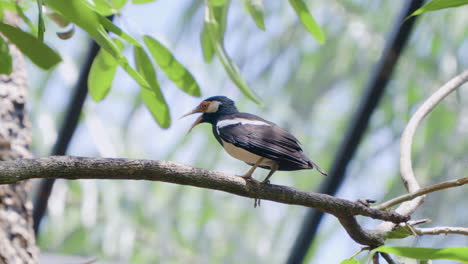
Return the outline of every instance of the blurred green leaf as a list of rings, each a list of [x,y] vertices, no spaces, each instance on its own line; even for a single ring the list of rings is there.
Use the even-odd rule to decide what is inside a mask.
[[[200,38],[201,41],[202,51],[204,59],[207,63],[211,63],[212,60],[215,53],[213,45],[209,31],[208,31],[206,23],[203,26],[203,27]]]
[[[114,24],[110,20],[105,17],[101,16],[99,16],[99,20],[103,27],[109,31],[115,34],[124,40],[136,46],[141,46],[141,44],[135,39],[131,36],[126,33],[121,29]]]
[[[325,36],[323,32],[314,19],[310,13],[305,3],[301,0],[289,0],[289,1],[299,18],[302,23],[311,34],[322,44],[325,42]]]
[[[245,5],[247,10],[250,14],[254,20],[256,24],[260,29],[265,30],[264,19],[264,15],[263,0],[245,0]]]
[[[87,32],[99,45],[99,46],[105,50],[116,59],[121,67],[141,85],[144,86],[149,87],[149,85],[143,77],[134,69],[130,65],[125,57],[121,53],[118,47],[107,34],[106,29],[117,34],[124,39],[130,42],[128,38],[133,39],[128,35],[123,33],[121,29],[116,26],[106,18],[94,11],[92,6],[84,0],[71,0],[67,1],[57,0],[46,0],[46,5],[67,20],[75,24]],[[131,43],[134,44],[133,40]]]
[[[359,264],[359,260],[358,262],[355,258],[349,258],[351,259],[346,259],[339,263],[342,264]]]
[[[110,90],[118,65],[118,61],[110,54],[104,49],[100,49],[97,55],[94,59],[89,73],[88,80],[88,88],[92,98],[94,101],[98,102],[104,99]],[[122,42],[116,39],[114,40],[118,47],[121,52],[124,46]]]
[[[454,7],[456,7],[468,4],[468,0],[433,0],[415,11],[408,17],[410,17],[422,14],[428,12]]]
[[[127,0],[91,0],[94,4],[94,10],[100,14],[104,16],[108,16],[113,14],[117,14],[122,7],[126,4]]]
[[[213,6],[222,6],[226,4],[226,3],[230,1],[231,0],[208,0],[209,3]]]
[[[38,38],[42,43],[44,37],[45,27],[43,17],[42,6],[43,8],[43,0],[37,0],[38,12],[38,31],[37,29],[38,34]]]
[[[468,247],[461,247],[439,248],[429,248],[407,247],[398,247],[382,246],[375,249],[375,251],[389,253],[404,257],[422,260],[439,259],[453,260],[455,261],[468,262]]]
[[[11,74],[12,70],[12,58],[9,51],[8,43],[0,36],[0,62],[1,60],[0,67],[0,74],[4,74],[8,75]]]
[[[135,4],[143,4],[153,2],[157,0],[132,0],[132,3]]]
[[[412,233],[406,228],[402,226],[398,226],[394,231],[389,232],[385,234],[385,237],[389,239],[400,239],[405,238],[412,235]]]
[[[44,69],[49,69],[58,64],[61,60],[60,56],[53,50],[35,37],[23,31],[18,28],[0,22],[0,32],[19,48],[24,55],[25,55],[35,64],[40,67]]]
[[[6,10],[15,12],[16,10],[16,6],[19,6],[17,2],[16,4],[16,1],[4,0],[0,0],[0,22],[4,20],[3,19],[4,11]]]
[[[144,87],[141,88],[141,94],[143,100],[153,117],[160,126],[164,128],[168,128],[171,124],[170,112],[168,106],[160,89],[160,87],[156,77],[155,69],[151,60],[142,47],[134,47],[134,55],[136,67],[143,77],[147,80],[150,85],[151,89],[148,89]]]
[[[247,97],[256,103],[261,105],[261,103],[258,99],[256,95],[250,89],[245,81],[241,75],[240,71],[228,55],[223,46],[222,41],[219,36],[220,26],[214,16],[213,9],[211,5],[205,10],[209,13],[205,15],[205,23],[207,27],[211,37],[215,50],[216,54],[219,58],[230,78],[239,88],[244,94]]]
[[[200,96],[201,92],[199,87],[196,81],[192,75],[183,65],[179,63],[168,49],[158,41],[151,37],[147,35],[143,37],[145,43],[154,59],[164,72],[180,89],[193,96]]]
[[[16,12],[23,20],[28,26],[31,33],[35,35],[35,34],[39,34],[37,32],[37,28],[25,14],[23,11],[23,9],[17,1],[10,1],[12,2],[11,5],[15,5],[14,10],[10,10]],[[1,9],[0,12],[0,21],[2,21],[1,13]],[[0,8],[2,8],[2,4],[0,1]]]
[[[224,43],[224,36],[226,28],[227,20],[227,14],[229,6],[228,4],[222,5],[216,5],[212,4],[211,8],[214,18],[216,22],[216,40],[218,40],[222,43]],[[207,63],[211,63],[211,62],[215,53],[214,41],[213,43],[212,39],[211,34],[208,29],[207,21],[205,20],[201,34],[200,38],[201,42],[204,59]]]

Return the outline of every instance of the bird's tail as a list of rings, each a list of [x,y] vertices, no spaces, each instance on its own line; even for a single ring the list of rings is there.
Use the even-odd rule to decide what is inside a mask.
[[[308,162],[311,168],[314,168],[322,174],[322,175],[327,176],[329,175],[316,164],[310,160]]]

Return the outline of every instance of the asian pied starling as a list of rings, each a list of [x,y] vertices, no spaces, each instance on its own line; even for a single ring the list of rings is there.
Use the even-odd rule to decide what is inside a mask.
[[[233,157],[243,161],[253,167],[242,177],[257,184],[260,183],[251,177],[257,167],[270,169],[270,172],[262,183],[269,184],[269,179],[273,174],[277,170],[289,171],[315,168],[322,174],[326,176],[327,174],[304,154],[299,142],[293,135],[279,127],[275,124],[252,114],[246,113],[240,113],[232,100],[224,96],[213,96],[203,101],[194,109],[180,118],[197,113],[203,113],[195,122],[190,129],[201,123],[210,123],[215,137],[227,152]]]

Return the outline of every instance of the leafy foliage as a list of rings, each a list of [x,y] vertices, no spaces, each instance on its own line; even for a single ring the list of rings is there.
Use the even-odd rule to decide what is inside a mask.
[[[161,127],[166,128],[170,126],[171,122],[169,108],[160,89],[160,87],[156,77],[156,73],[152,62],[149,57],[146,53],[143,48],[139,47],[134,47],[134,51],[135,63],[137,65],[137,69],[146,79],[149,82],[151,89],[145,87],[141,87],[141,95],[144,102],[154,118]]]
[[[11,56],[9,52],[9,48],[7,43],[0,35],[0,61],[3,63],[0,63],[0,74],[5,74],[9,75],[12,71],[12,60]]]
[[[297,14],[300,20],[309,32],[322,44],[325,42],[325,36],[323,32],[318,25],[310,13],[306,5],[303,1],[304,0],[289,0],[290,3],[293,8]]]
[[[149,50],[153,58],[161,68],[166,75],[182,90],[189,94],[193,96],[200,96],[201,92],[199,87],[192,74],[179,62],[175,58],[169,50],[157,40],[149,36],[144,36],[143,38],[145,43]]]
[[[38,38],[42,43],[44,38],[45,27],[43,17],[42,7],[43,5],[43,0],[37,0],[38,14]]]
[[[424,13],[443,9],[461,6],[466,5],[468,5],[468,0],[433,0],[415,11],[409,17],[419,15]]]
[[[396,247],[382,246],[375,249],[375,251],[389,253],[409,258],[424,260],[442,259],[458,261],[463,262],[468,262],[468,247],[461,247],[439,248],[429,248],[407,247]]]
[[[359,260],[358,262],[355,258],[349,258],[351,259],[346,259],[339,263],[342,264],[359,264]]]
[[[0,22],[0,32],[6,37],[20,49],[22,53],[26,55],[33,63],[40,67],[44,69],[49,69],[53,67],[58,64],[61,60],[60,56],[53,50],[33,36],[17,28],[10,25],[6,24]]]
[[[239,69],[228,55],[224,47],[223,39],[223,35],[225,28],[225,23],[223,23],[226,19],[228,4],[229,6],[229,1],[226,1],[222,7],[218,7],[217,8],[215,4],[209,4],[206,9],[205,20],[205,25],[209,34],[211,38],[211,46],[213,47],[216,54],[219,58],[224,67],[232,81],[237,85],[244,94],[253,101],[259,104],[261,104],[258,98],[248,86],[246,82],[241,75]],[[219,20],[219,13],[224,14],[224,16],[221,16],[221,20]],[[218,11],[218,8],[222,9],[227,11]]]
[[[112,85],[118,65],[118,61],[109,53],[105,50],[101,49],[98,53],[93,62],[89,73],[88,82],[88,88],[92,98],[97,102],[98,102],[104,99],[108,93]],[[114,40],[120,52],[124,49],[124,43],[116,39]]]
[[[263,0],[245,0],[245,5],[247,10],[250,14],[258,27],[263,30],[265,30],[264,19],[264,15]]]

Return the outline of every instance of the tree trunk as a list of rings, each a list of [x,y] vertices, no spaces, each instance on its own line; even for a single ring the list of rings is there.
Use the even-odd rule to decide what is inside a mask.
[[[13,61],[13,72],[9,75],[0,75],[0,160],[8,160],[24,158],[28,158],[32,156],[29,146],[31,141],[31,131],[25,108],[25,103],[27,96],[28,83],[24,59],[20,51],[14,45],[8,44]],[[16,264],[17,263],[37,263],[39,250],[36,246],[33,229],[32,214],[32,204],[27,197],[30,190],[30,185],[29,181],[24,181],[16,184],[4,185],[0,185],[0,263]],[[16,14],[5,12],[4,22],[18,27],[19,20]]]

